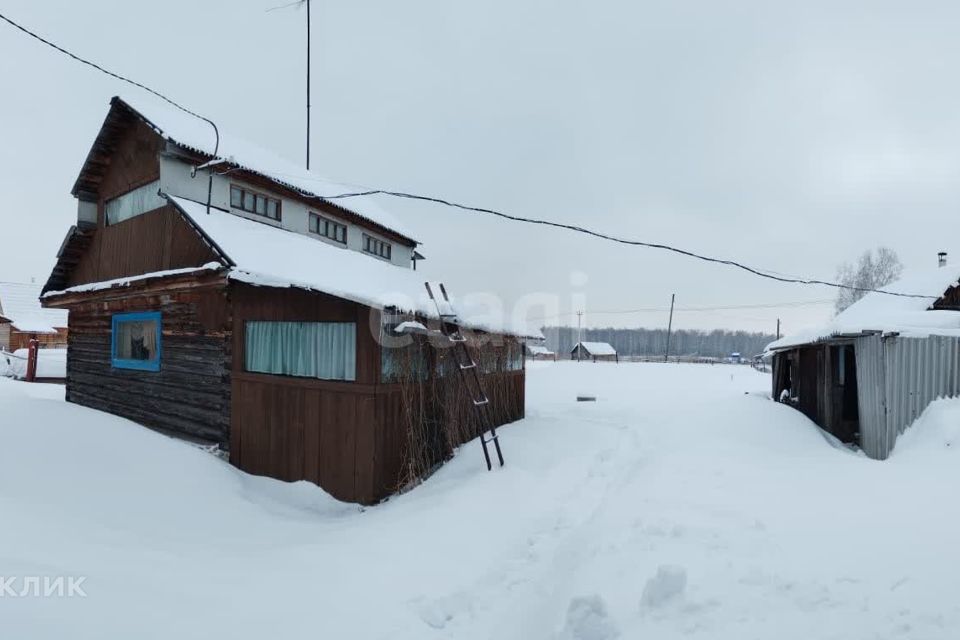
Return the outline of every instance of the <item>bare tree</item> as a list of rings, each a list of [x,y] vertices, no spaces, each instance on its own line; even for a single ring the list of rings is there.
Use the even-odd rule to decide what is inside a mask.
[[[840,313],[864,296],[871,289],[878,289],[888,285],[899,278],[903,271],[903,267],[895,251],[887,247],[879,247],[875,251],[867,250],[856,263],[844,263],[837,269],[837,280],[840,284],[856,289],[839,289],[835,305],[836,312]]]

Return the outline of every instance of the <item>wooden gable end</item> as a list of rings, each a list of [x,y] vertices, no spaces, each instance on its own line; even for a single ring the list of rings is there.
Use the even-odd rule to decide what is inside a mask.
[[[221,256],[172,204],[110,226],[84,231],[72,229],[61,249],[57,264],[43,291],[56,291],[79,285],[141,275],[161,271],[202,266],[210,262],[224,262]]]
[[[115,99],[89,152],[71,193],[82,200],[97,202],[102,212],[102,202],[159,177],[159,153],[166,144],[159,134],[121,102]]]
[[[952,286],[937,300],[932,304],[931,309],[936,310],[947,310],[956,311],[960,310],[960,286]]]
[[[91,149],[73,189],[73,194],[83,200],[97,203],[97,223],[95,227],[81,226],[71,228],[57,256],[57,262],[43,291],[57,291],[78,285],[140,275],[160,271],[201,266],[212,261],[221,261],[218,253],[175,207],[168,205],[108,226],[105,219],[105,202],[160,178],[159,156],[166,143],[158,133],[120,101],[115,99]]]

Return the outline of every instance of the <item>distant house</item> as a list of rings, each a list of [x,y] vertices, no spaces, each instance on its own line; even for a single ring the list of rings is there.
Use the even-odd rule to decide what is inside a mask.
[[[773,353],[773,398],[795,407],[841,441],[859,446],[871,458],[886,459],[898,438],[935,398],[960,395],[960,268],[942,267],[913,273],[884,288],[889,291],[930,297],[909,297],[870,293],[841,313],[827,325],[784,338],[769,345],[768,350]]]
[[[579,342],[571,351],[571,359],[576,360],[592,360],[593,362],[602,361],[613,361],[618,362],[618,355],[615,349],[610,344],[603,342]]]
[[[545,345],[535,344],[525,344],[525,353],[528,358],[536,360],[556,360],[556,353],[547,348]]]
[[[0,348],[11,352],[28,347],[31,339],[35,339],[44,347],[62,347],[67,345],[68,313],[64,310],[43,308],[40,301],[41,285],[0,282]]]
[[[523,332],[458,307],[456,323],[481,371],[489,400],[480,410],[463,389],[449,340],[437,331],[441,319],[413,265],[422,258],[412,232],[370,197],[327,198],[357,190],[327,181],[221,130],[217,153],[210,124],[167,107],[115,98],[71,193],[78,199],[78,220],[69,232],[44,290],[45,307],[71,310],[66,395],[69,401],[120,415],[160,431],[219,446],[240,469],[289,481],[308,479],[342,500],[372,504],[413,481],[450,456],[455,446],[479,434],[481,409],[495,425],[517,420],[524,416]]]

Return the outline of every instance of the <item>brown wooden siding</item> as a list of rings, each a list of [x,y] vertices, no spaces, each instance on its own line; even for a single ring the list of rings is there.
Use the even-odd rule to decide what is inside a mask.
[[[373,385],[379,379],[380,357],[377,339],[380,323],[380,316],[378,312],[362,305],[321,293],[292,288],[279,288],[257,287],[235,282],[230,289],[236,323],[234,339],[234,347],[236,355],[235,370],[242,373],[244,358],[244,339],[243,324],[248,320],[322,322],[355,322],[357,326],[357,360],[356,383]]]
[[[106,159],[107,165],[102,175],[98,190],[98,226],[105,227],[104,212],[104,205],[106,201],[152,181],[158,180],[160,176],[159,155],[165,142],[151,129],[141,121],[135,120],[119,137],[111,153]]]
[[[341,500],[369,503],[384,495],[377,492],[374,478],[378,461],[375,439],[379,429],[376,411],[377,396],[367,387],[352,388],[351,383],[312,384],[307,380],[294,383],[271,376],[235,372],[233,377],[234,409],[234,441],[231,448],[231,461],[247,472],[292,481],[305,479],[317,484]]]
[[[380,325],[380,312],[335,297],[294,289],[269,289],[234,283],[231,287],[234,326],[233,345],[231,462],[247,472],[293,481],[304,479],[314,482],[339,499],[367,504],[376,502],[400,489],[407,424],[403,406],[403,385],[380,383],[380,348],[376,338]],[[244,372],[244,323],[248,320],[299,321],[357,321],[357,382],[326,381]],[[491,388],[507,390],[501,396],[491,397],[494,419],[498,425],[524,417],[524,370],[486,375]],[[452,411],[476,411],[464,404]],[[478,434],[464,434],[463,442]],[[503,384],[493,383],[496,376]]]
[[[194,289],[152,292],[130,292],[126,297],[117,297],[117,291],[101,294],[88,294],[84,302],[70,306],[68,350],[67,397],[69,401],[129,418],[147,426],[227,446],[229,440],[230,410],[231,323],[224,287],[207,287]],[[111,366],[111,322],[113,314],[134,311],[161,311],[162,317],[161,371],[157,372],[116,369]]]
[[[261,288],[235,283],[231,287],[234,320],[233,407],[233,440],[231,444],[231,462],[247,472],[292,481],[306,479],[318,484],[334,496],[343,500],[370,503],[383,496],[376,486],[377,447],[375,437],[378,427],[376,396],[380,365],[379,348],[370,326],[379,327],[379,314],[368,307],[323,294],[294,289]],[[325,381],[244,372],[244,324],[249,320],[357,322],[357,369],[355,382]]]
[[[219,258],[173,206],[164,207],[110,226],[96,229],[89,245],[69,275],[67,286],[96,282],[172,269],[198,267]]]

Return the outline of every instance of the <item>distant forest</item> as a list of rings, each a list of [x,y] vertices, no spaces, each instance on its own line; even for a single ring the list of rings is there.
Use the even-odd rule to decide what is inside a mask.
[[[672,333],[670,355],[713,357],[724,357],[736,351],[747,357],[762,353],[767,344],[777,339],[774,335],[741,331],[715,330],[711,331],[689,330],[677,330]],[[665,329],[650,329],[596,328],[582,330],[582,340],[610,343],[621,355],[632,356],[664,355],[667,333]],[[542,328],[548,348],[560,354],[569,354],[576,343],[577,327],[556,326]]]

